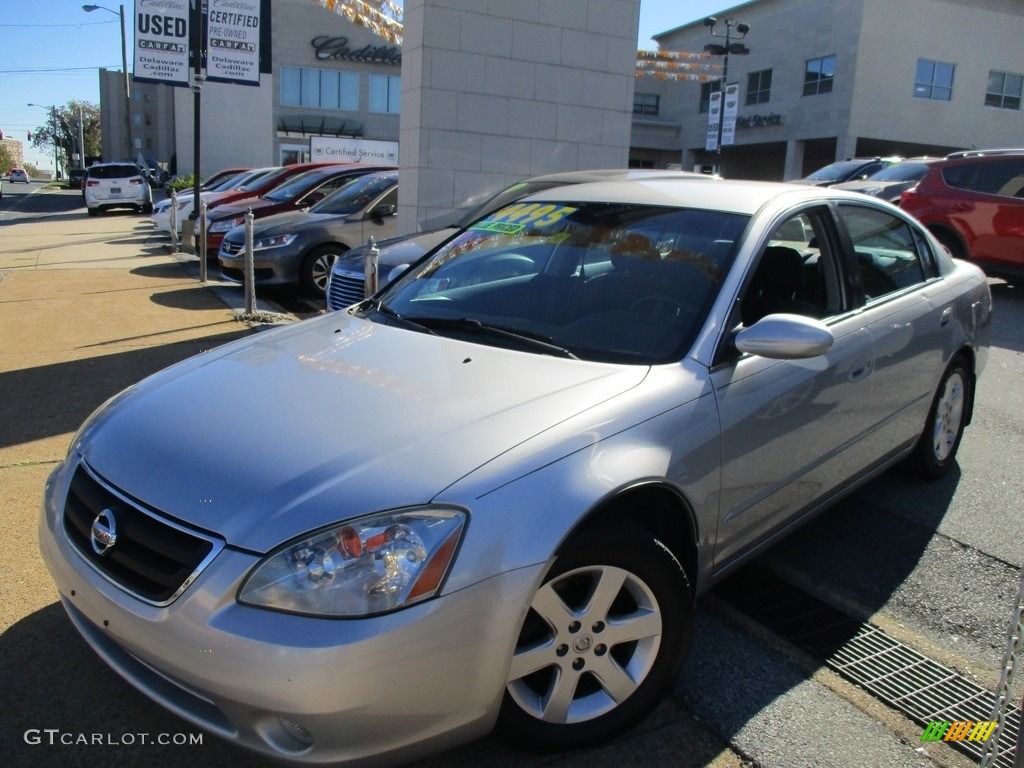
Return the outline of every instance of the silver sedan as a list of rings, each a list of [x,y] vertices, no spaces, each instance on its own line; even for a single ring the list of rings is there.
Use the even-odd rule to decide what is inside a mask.
[[[991,300],[983,273],[953,259],[918,222],[884,201],[853,193],[791,185],[652,178],[553,188],[496,210],[455,236],[378,294],[349,309],[224,346],[144,380],[107,403],[84,424],[46,486],[40,534],[42,552],[71,621],[104,660],[143,692],[196,725],[261,753],[297,762],[399,763],[496,731],[513,743],[540,750],[580,747],[615,737],[641,720],[672,685],[690,646],[696,597],[725,575],[883,469],[903,461],[927,479],[949,470],[972,411],[975,383],[986,362]]]

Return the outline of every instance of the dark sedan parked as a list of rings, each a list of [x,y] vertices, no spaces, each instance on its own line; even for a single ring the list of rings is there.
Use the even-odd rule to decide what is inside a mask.
[[[256,284],[285,284],[300,283],[307,292],[322,297],[331,267],[338,256],[365,242],[371,236],[378,240],[396,235],[397,227],[398,171],[365,174],[305,211],[280,214],[264,219],[255,226],[253,234],[254,276]],[[224,236],[219,253],[222,275],[229,280],[242,283],[244,275],[245,227],[237,227]]]
[[[272,215],[306,209],[319,202],[354,179],[372,172],[391,169],[377,166],[354,164],[346,164],[313,169],[292,178],[258,198],[220,205],[208,210],[207,219],[207,249],[210,254],[216,254],[227,232],[244,224],[246,213],[251,210],[256,219],[262,219]]]

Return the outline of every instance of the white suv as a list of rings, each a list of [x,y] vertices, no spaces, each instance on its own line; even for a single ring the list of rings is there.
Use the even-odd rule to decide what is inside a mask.
[[[153,207],[152,191],[147,180],[138,166],[127,162],[112,162],[93,165],[88,170],[83,191],[88,213],[92,217],[105,210],[115,208],[132,208],[146,214],[152,213]]]

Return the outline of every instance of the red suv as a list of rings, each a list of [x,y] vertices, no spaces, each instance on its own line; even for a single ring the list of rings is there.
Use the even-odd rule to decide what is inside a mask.
[[[1024,149],[979,151],[956,153],[933,165],[916,187],[901,194],[900,205],[927,226],[955,257],[972,259],[992,275],[1024,276]]]

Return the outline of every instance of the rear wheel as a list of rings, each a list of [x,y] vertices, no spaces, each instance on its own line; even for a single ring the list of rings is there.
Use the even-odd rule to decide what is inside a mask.
[[[87,209],[89,217],[94,217],[98,215],[101,211],[97,208],[89,208]]]
[[[326,283],[332,267],[339,256],[349,250],[340,244],[330,244],[319,248],[309,254],[303,261],[300,278],[304,289],[309,293],[321,297],[325,296]]]
[[[644,530],[625,525],[582,531],[567,543],[534,596],[516,644],[496,733],[518,746],[541,750],[572,749],[606,741],[630,728],[648,714],[672,685],[689,648],[692,632],[693,602],[686,574],[671,552]]]
[[[924,476],[936,478],[946,473],[953,465],[966,423],[970,400],[972,383],[965,363],[962,358],[955,358],[943,375],[933,401],[925,427],[920,437],[912,458],[915,466]]]

